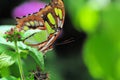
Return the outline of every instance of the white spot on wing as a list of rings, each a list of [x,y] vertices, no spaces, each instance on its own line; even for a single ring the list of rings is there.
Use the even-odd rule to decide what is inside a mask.
[[[63,26],[63,25],[62,21],[58,18],[57,19],[58,23],[58,27],[62,28]]]
[[[41,18],[42,17],[45,15],[41,14]]]
[[[39,26],[39,22],[38,21],[34,21],[35,26]]]
[[[30,23],[28,22],[25,23],[26,26],[30,26]]]
[[[38,25],[43,26],[43,23],[41,22],[38,23],[40,24]]]

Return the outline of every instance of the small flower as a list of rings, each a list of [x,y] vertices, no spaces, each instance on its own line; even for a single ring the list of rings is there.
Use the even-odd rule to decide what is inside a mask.
[[[17,41],[22,41],[21,36],[24,35],[20,32],[18,32],[15,28],[11,28],[11,30],[6,32],[5,33],[4,38],[6,38],[6,40],[11,42],[16,40]]]

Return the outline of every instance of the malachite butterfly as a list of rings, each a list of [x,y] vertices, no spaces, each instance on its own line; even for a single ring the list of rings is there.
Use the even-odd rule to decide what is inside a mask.
[[[65,17],[65,13],[64,4],[62,0],[51,0],[51,1],[47,6],[46,4],[45,8],[39,10],[39,12],[34,13],[31,15],[25,16],[22,18],[16,18],[17,22],[16,29],[22,32],[25,32],[26,35],[28,33],[27,32],[31,31],[31,34],[28,34],[28,36],[24,39],[24,43],[29,44],[27,45],[33,46],[37,48],[38,48],[38,50],[44,53],[52,48],[52,46],[55,41],[61,32],[61,30],[63,26]],[[32,30],[34,32],[36,29],[36,33],[32,34]],[[40,30],[40,32],[38,31],[37,33],[37,30]]]

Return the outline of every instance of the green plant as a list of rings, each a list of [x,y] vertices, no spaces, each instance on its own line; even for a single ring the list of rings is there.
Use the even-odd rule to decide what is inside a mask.
[[[28,35],[26,34],[24,34],[15,30],[11,29],[8,33],[7,29],[8,30],[13,27],[15,26],[1,26],[0,29],[1,29],[0,32],[1,33],[0,38],[0,66],[1,64],[0,69],[0,76],[3,80],[6,79],[11,78],[13,80],[20,79],[19,76],[21,76],[21,80],[25,80],[25,77],[23,76],[29,75],[31,71],[36,69],[36,66],[39,66],[40,70],[44,72],[44,58],[42,52],[41,52],[36,49],[26,45],[22,42],[22,38]],[[28,61],[27,58],[30,57],[29,59],[30,59],[28,64],[27,65],[29,66],[26,66],[26,62]],[[35,61],[31,61],[32,58]],[[6,34],[3,33],[6,32]],[[11,69],[15,68],[14,69],[14,70]],[[18,68],[15,67],[17,66]],[[18,70],[19,67],[19,72]],[[34,32],[36,32],[35,30]],[[19,73],[20,71],[20,75]],[[19,74],[16,74],[17,73]],[[14,75],[16,76],[13,76]]]

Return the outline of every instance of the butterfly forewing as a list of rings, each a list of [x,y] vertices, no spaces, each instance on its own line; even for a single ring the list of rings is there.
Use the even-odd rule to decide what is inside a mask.
[[[34,40],[39,38],[34,38],[36,37],[35,35],[31,35],[24,40],[25,41],[30,45],[38,46],[39,50],[45,52],[43,51],[47,51],[49,48],[50,50],[50,48],[57,38],[60,33],[63,26],[65,15],[64,5],[62,1],[63,0],[52,0],[52,2],[45,6],[45,8],[38,10],[40,11],[31,15],[29,14],[28,16],[21,18],[17,18],[17,23],[18,23],[16,27],[19,31],[25,32],[29,30],[34,30],[38,29],[40,30],[44,30],[48,33],[47,34],[48,39],[39,39],[43,41],[41,42],[42,41],[38,42],[34,42],[36,41],[40,41],[38,40]],[[37,36],[40,38],[42,38],[42,36]],[[40,33],[39,35],[41,35]]]

